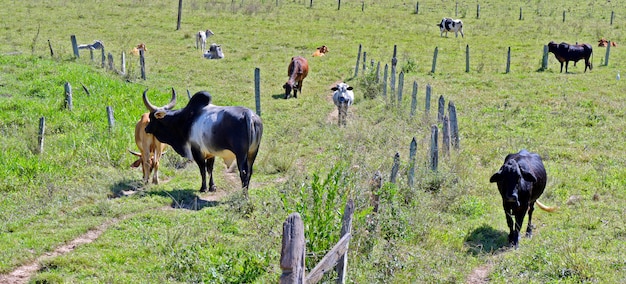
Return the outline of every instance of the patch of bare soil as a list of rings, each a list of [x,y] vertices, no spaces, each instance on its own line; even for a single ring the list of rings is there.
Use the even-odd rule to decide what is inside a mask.
[[[5,275],[0,275],[0,283],[11,284],[16,284],[27,283],[31,276],[38,271],[41,267],[40,263],[44,260],[71,252],[77,247],[81,245],[90,243],[97,239],[109,226],[120,221],[118,218],[114,218],[89,231],[68,243],[55,249],[53,252],[49,252],[38,257],[35,261],[21,266],[14,270],[10,273]],[[126,217],[120,218],[125,219]]]
[[[479,284],[488,283],[489,281],[488,275],[493,265],[489,263],[482,266],[475,268],[472,272],[467,279],[466,283],[469,284]]]

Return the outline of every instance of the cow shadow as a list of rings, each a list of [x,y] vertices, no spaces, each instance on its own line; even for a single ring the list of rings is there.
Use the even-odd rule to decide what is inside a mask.
[[[284,91],[283,93],[274,94],[273,93],[272,98],[277,100],[278,99],[284,99],[285,93],[284,95]],[[292,94],[289,98],[293,98]]]
[[[158,196],[168,198],[172,200],[171,207],[175,209],[200,210],[204,208],[218,206],[221,202],[205,200],[197,195],[197,190],[188,189],[160,190],[146,190],[146,187],[141,180],[122,180],[112,185],[110,188],[109,198],[117,198],[134,195],[141,197],[148,196]]]
[[[508,241],[508,234],[507,232],[495,229],[489,225],[483,224],[482,226],[471,231],[466,237],[464,241],[468,248],[467,253],[469,254],[476,255],[486,253],[496,253],[501,252],[509,248]]]

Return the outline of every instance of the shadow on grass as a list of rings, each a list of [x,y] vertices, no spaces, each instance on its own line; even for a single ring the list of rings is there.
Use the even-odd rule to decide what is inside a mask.
[[[118,198],[133,195],[144,196],[148,195],[153,196],[159,196],[169,198],[172,200],[171,207],[176,209],[199,210],[208,207],[214,207],[221,203],[217,201],[210,201],[204,200],[197,196],[197,190],[187,189],[177,189],[169,191],[162,190],[154,191],[149,191],[145,190],[143,182],[140,180],[123,180],[111,186],[111,193],[109,194],[109,198]]]
[[[280,94],[276,94],[272,95],[272,98],[275,99],[284,99],[285,94],[283,93],[278,93]],[[291,94],[289,98],[293,98],[293,94],[292,96]]]
[[[477,228],[468,234],[465,239],[465,243],[468,248],[467,253],[474,255],[485,253],[492,253],[508,249],[508,233],[504,231],[497,230],[488,225],[485,224],[478,228]]]

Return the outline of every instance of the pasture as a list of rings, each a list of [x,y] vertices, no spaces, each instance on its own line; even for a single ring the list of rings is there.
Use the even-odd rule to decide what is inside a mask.
[[[317,263],[339,238],[342,211],[348,199],[354,199],[355,211],[348,257],[348,283],[626,283],[626,203],[626,82],[616,79],[617,72],[626,70],[626,8],[618,1],[523,1],[517,4],[501,0],[480,2],[420,1],[416,15],[416,2],[396,0],[341,1],[329,0],[303,1],[183,1],[181,28],[176,30],[178,1],[0,1],[0,30],[0,280],[25,278],[2,278],[27,264],[36,263],[33,273],[21,272],[37,283],[275,283],[279,280],[282,224],[290,213],[299,211],[305,224],[307,270]],[[260,68],[261,117],[265,128],[249,190],[250,202],[243,201],[238,175],[225,171],[219,158],[215,164],[216,193],[199,193],[199,171],[169,148],[160,165],[161,184],[143,186],[141,170],[131,169],[135,123],[146,110],[140,95],[148,87],[152,104],[167,104],[172,86],[180,96],[176,109],[188,103],[184,93],[207,90],[217,105],[241,105],[255,110],[254,68]],[[535,209],[533,239],[522,238],[516,251],[507,246],[508,231],[497,186],[488,182],[508,154],[524,149],[541,154],[549,177],[541,202],[560,208],[552,214]],[[439,158],[439,171],[431,172],[428,160],[431,125],[441,126],[436,117],[437,98],[442,95],[457,106],[461,148]],[[547,70],[540,70],[543,46],[552,41],[591,43],[593,70],[583,73],[584,61],[569,65],[570,74],[559,73],[559,63],[550,53]],[[404,98],[400,107],[392,106],[374,82],[369,60],[389,65],[396,45],[398,71],[404,71]],[[118,67],[122,50],[128,62],[125,76],[106,70],[84,50],[74,59],[70,39],[73,34],[81,45],[101,40]],[[298,98],[283,99],[289,61],[296,54],[308,58],[310,69]],[[355,98],[345,127],[338,127],[331,87],[342,79],[354,87]],[[195,34],[207,28],[214,32],[206,44],[219,43],[226,57],[208,61],[196,47]],[[438,24],[444,16],[463,20],[464,37],[440,37]],[[408,187],[409,142],[417,140],[416,181]],[[98,237],[63,253],[50,253],[94,229]],[[377,214],[372,203],[372,177],[377,170],[383,175]],[[139,43],[145,43],[146,81],[140,78],[138,57],[129,54]],[[353,77],[359,43],[367,54],[368,69]],[[410,93],[412,82],[418,82],[418,112],[410,117]],[[67,82],[73,86],[73,110],[65,108],[63,85]],[[44,151],[38,152],[39,118],[45,117]],[[606,48],[596,46],[601,37],[616,42],[605,65]],[[432,86],[431,111],[426,115],[423,105],[426,84]],[[397,182],[389,179],[395,153],[401,158]],[[322,44],[330,49],[323,58],[310,56]],[[470,72],[465,72],[465,47],[470,46]],[[108,124],[106,106],[112,107],[116,124]],[[431,73],[434,48],[438,48],[437,70]],[[510,72],[505,72],[508,47],[511,51]],[[323,281],[335,281],[331,272]]]

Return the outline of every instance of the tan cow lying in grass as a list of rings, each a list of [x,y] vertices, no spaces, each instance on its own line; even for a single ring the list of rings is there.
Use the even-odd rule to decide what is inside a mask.
[[[132,163],[131,167],[135,168],[142,165],[143,173],[143,181],[146,185],[148,183],[151,172],[154,171],[152,183],[158,184],[158,175],[159,161],[167,145],[158,141],[152,134],[146,133],[145,129],[149,122],[149,113],[144,113],[136,124],[135,133],[135,142],[140,151],[141,152],[128,151],[132,154],[139,157],[139,159]]]
[[[325,55],[329,50],[328,50],[327,46],[323,45],[323,46],[317,48],[317,49],[313,54],[312,56],[315,57],[320,57]]]

